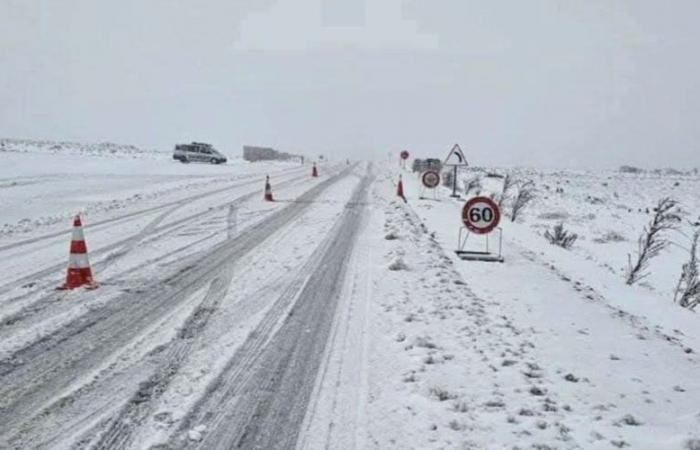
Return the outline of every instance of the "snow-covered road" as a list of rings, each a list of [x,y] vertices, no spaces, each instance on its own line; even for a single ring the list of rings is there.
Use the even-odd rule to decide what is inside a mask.
[[[463,262],[453,255],[461,203],[444,197],[418,200],[418,180],[404,171],[408,204],[395,197],[396,171],[378,164],[322,164],[320,178],[311,178],[309,165],[236,162],[227,166],[184,166],[156,159],[127,161],[87,156],[80,172],[72,156],[54,155],[57,173],[33,174],[34,154],[13,155],[13,172],[1,175],[14,200],[4,204],[28,217],[19,224],[9,219],[0,233],[0,448],[76,449],[247,448],[269,449],[590,448],[691,448],[697,438],[700,334],[695,314],[668,303],[652,289],[628,286],[603,262],[542,244],[542,237],[524,224],[505,223],[505,264]],[[71,214],[83,210],[87,243],[98,290],[55,291],[65,273]],[[51,194],[71,196],[75,186],[62,180],[67,173],[82,173],[87,191],[109,170],[113,178],[91,195],[52,205]],[[262,202],[263,175],[270,173],[276,202]],[[33,206],[21,205],[23,195]]]
[[[94,222],[85,227],[89,243],[97,243],[91,253],[93,268],[102,287],[94,291],[54,292],[65,267],[59,259],[65,259],[66,231],[35,232],[21,239],[9,239],[0,251],[18,263],[13,270],[3,271],[2,320],[0,434],[3,444],[15,448],[62,448],[79,444],[97,448],[142,448],[148,440],[161,439],[175,446],[200,442],[189,424],[199,425],[200,414],[215,411],[217,418],[206,417],[211,430],[199,446],[221,445],[243,434],[254,441],[270,435],[270,427],[283,425],[284,433],[274,435],[283,442],[293,442],[305,413],[305,404],[313,387],[327,337],[335,314],[331,300],[339,298],[345,271],[345,259],[352,251],[370,180],[365,166],[323,165],[320,180],[309,177],[309,167],[286,167],[273,177],[276,203],[260,202],[260,175],[240,176],[223,186],[185,195]],[[268,422],[230,416],[230,403],[243,401],[231,392],[273,376],[270,363],[285,360],[291,368],[276,391],[290,395],[273,401],[293,407],[295,418],[278,417],[273,408]],[[162,427],[162,403],[182,402],[187,406],[167,414],[167,431]],[[247,403],[264,403],[258,397],[266,390],[256,384]],[[181,395],[182,376],[186,378],[188,395]],[[306,396],[297,397],[299,384],[305,386]],[[192,383],[191,373],[202,379]]]

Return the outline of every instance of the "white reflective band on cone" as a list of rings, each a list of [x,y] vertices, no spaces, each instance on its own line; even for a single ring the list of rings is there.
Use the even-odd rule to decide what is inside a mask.
[[[83,232],[82,227],[74,227],[72,235],[72,240],[75,241],[85,241]]]
[[[70,254],[69,261],[69,268],[89,268],[89,262],[87,254]]]

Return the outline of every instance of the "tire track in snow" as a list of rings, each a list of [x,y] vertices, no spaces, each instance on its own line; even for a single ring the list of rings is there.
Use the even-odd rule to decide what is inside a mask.
[[[115,252],[107,254],[105,258],[94,266],[96,271],[101,271],[112,265],[116,261],[132,251],[133,249],[147,237],[157,231],[157,228],[163,221],[167,217],[180,208],[185,204],[178,204],[172,208],[168,209],[149,222],[143,229],[133,236]]]
[[[366,428],[364,421],[368,392],[368,366],[367,357],[369,345],[367,328],[372,294],[372,271],[367,269],[372,267],[374,258],[372,245],[368,240],[367,235],[361,234],[350,262],[352,279],[348,281],[345,292],[345,304],[340,304],[326,352],[311,397],[314,401],[309,404],[297,443],[296,450],[302,450],[308,448],[337,448],[364,448],[364,437]],[[371,225],[366,219],[361,225],[364,230]],[[359,383],[353,383],[359,379]]]
[[[113,420],[137,417],[133,413],[125,414],[129,402],[135,400],[141,410],[138,416],[142,418],[147,415],[146,408],[153,408],[176,372],[167,373],[176,366],[166,359],[174,353],[170,349],[181,341],[181,337],[191,340],[199,339],[199,333],[205,328],[200,317],[195,328],[189,327],[184,336],[180,333],[164,344],[149,344],[151,337],[145,336],[122,350],[115,361],[99,371],[99,376],[58,399],[24,423],[11,439],[17,448],[85,448],[100,439],[101,433],[113,426]],[[270,304],[253,301],[237,304],[234,309],[235,317],[228,325],[232,327],[244,322]],[[286,285],[281,276],[271,276],[253,295],[257,298],[271,298],[275,292]],[[178,320],[178,311],[174,310],[171,317],[166,317],[153,328],[160,329],[177,327],[178,331],[182,329],[178,324],[188,322]],[[133,436],[138,424],[134,422],[131,427],[122,427],[121,432],[128,434],[131,442],[139,437]],[[146,392],[154,395],[134,396],[140,387],[146,387]],[[193,317],[196,312],[201,310],[201,301],[188,317]],[[240,270],[233,281],[240,280]],[[149,380],[159,380],[156,387]],[[121,441],[128,442],[126,436],[122,436]],[[193,341],[188,347],[192,349]],[[160,374],[152,375],[161,370]]]
[[[205,297],[180,330],[174,342],[170,343],[166,351],[165,362],[147,381],[141,383],[138,391],[121,411],[94,447],[98,449],[118,449],[127,448],[132,442],[134,428],[144,421],[152,412],[152,405],[154,400],[160,397],[172,379],[182,366],[195,342],[195,338],[207,324],[210,317],[214,313],[225,296],[233,279],[233,264],[229,263],[211,283]]]
[[[141,332],[152,321],[177,305],[187,301],[191,294],[219,275],[227,262],[238,261],[279,229],[299,216],[308,206],[310,201],[325,191],[328,187],[349,174],[352,168],[347,169],[320,183],[299,197],[299,203],[292,203],[273,213],[259,225],[242,233],[235,239],[217,245],[203,257],[198,264],[189,265],[165,282],[157,280],[138,294],[125,293],[102,307],[91,310],[51,335],[43,338],[13,355],[14,364],[0,365],[0,421],[3,425],[0,436],[0,444],[19,425],[35,411],[39,411],[56,395],[66,390],[72,385],[79,374],[89,372],[111,355],[139,336]]]
[[[176,200],[155,206],[132,212],[119,216],[90,223],[85,224],[83,228],[88,229],[99,228],[107,225],[111,225],[146,214],[180,204],[183,204],[204,198],[234,189],[253,184],[259,183],[262,176],[261,174],[253,174],[243,177],[244,179],[253,178],[253,179],[231,185],[191,196],[183,199]],[[49,233],[9,244],[0,246],[0,253],[5,251],[58,237],[69,235],[72,229],[68,229],[62,231]],[[281,172],[281,174],[287,174],[303,170],[301,168],[293,168]],[[306,168],[303,168],[305,174]]]
[[[210,387],[208,395],[199,402],[180,426],[178,434],[171,439],[170,446],[205,448],[293,448],[297,438],[323,357],[347,266],[347,255],[353,248],[364,209],[368,188],[373,178],[364,177],[352,197],[331,236],[312,258],[315,266],[309,276],[280,297],[277,307],[270,310],[260,325],[234,356],[216,382]],[[200,423],[208,427],[202,442],[189,441],[181,435]],[[290,305],[291,309],[280,325],[280,315]]]
[[[258,190],[251,192],[238,197],[233,200],[198,213],[193,214],[162,226],[158,226],[167,216],[185,204],[178,205],[157,217],[152,221],[141,231],[135,235],[91,252],[91,256],[100,255],[111,250],[118,249],[114,256],[107,256],[106,260],[98,261],[93,264],[93,270],[97,275],[119,259],[125,256],[135,248],[137,244],[150,237],[157,239],[168,235],[191,224],[224,207],[237,206],[258,194]],[[39,298],[15,312],[0,319],[0,339],[10,336],[14,330],[27,326],[26,321],[32,319],[50,306],[63,299],[67,293],[52,291],[50,293]],[[59,273],[65,268],[65,264],[61,263],[0,287],[0,289],[13,288],[32,279],[43,277]],[[41,284],[32,291],[10,300],[6,303],[14,303],[34,295],[37,291],[52,288],[58,281],[52,280]],[[106,280],[102,280],[103,285],[111,283],[118,277],[131,273],[138,273],[141,268],[152,265],[159,260],[155,259],[139,265]],[[278,183],[278,188],[286,188],[308,178],[304,175],[295,177]],[[194,243],[199,243],[211,239],[212,235],[208,235]],[[185,249],[194,244],[190,241],[180,249]],[[167,252],[167,257],[174,252]]]
[[[167,353],[163,362],[149,379],[141,384],[139,389],[119,412],[116,418],[107,425],[106,430],[99,430],[101,425],[87,434],[98,435],[97,443],[88,447],[98,449],[117,449],[128,448],[134,444],[135,432],[153,413],[159,399],[164,393],[185,362],[198,336],[207,324],[208,320],[224,298],[234,278],[233,263],[222,276],[214,279],[205,298],[185,324],[174,342],[169,342],[163,351]],[[231,327],[245,320],[266,307],[265,302],[251,301],[237,305],[235,323],[229,323]],[[300,275],[284,290],[294,292],[299,290],[297,285],[306,273],[310,272],[310,266],[316,265],[312,256],[302,269]],[[267,317],[277,316],[268,323],[274,325],[284,314],[286,307],[278,300],[270,310],[274,313]],[[264,291],[275,291],[276,280],[270,278],[256,293],[255,297],[261,297]],[[270,256],[256,251],[255,259],[264,260]],[[284,234],[289,239],[292,233],[292,229],[285,229]],[[232,228],[231,218],[226,229]],[[90,440],[90,437],[84,437],[82,441]],[[286,240],[278,237],[282,242]],[[283,278],[278,275],[276,279]]]
[[[160,227],[157,226],[170,214],[194,201],[199,200],[231,190],[258,183],[260,179],[256,179],[207,192],[140,211],[116,218],[84,225],[84,229],[94,228],[107,224],[112,224],[116,221],[133,218],[148,213],[171,207],[173,208],[152,220],[140,231],[116,242],[90,251],[91,258],[115,250],[120,254],[122,248],[135,246],[134,241],[143,239],[149,235],[169,231],[173,231],[216,210],[233,203],[246,200],[259,193],[257,189],[234,199],[233,201],[218,205],[211,209],[192,214]],[[19,286],[31,283],[38,279],[58,273],[65,268],[65,263],[61,262],[22,277],[0,286],[0,290],[10,290]],[[279,183],[278,186],[283,187],[300,180],[307,179],[306,174],[294,176]],[[65,237],[70,235],[70,230],[48,235],[42,238]],[[31,292],[23,295],[24,296],[46,288],[49,284],[45,282]],[[96,271],[104,269],[102,261],[98,261],[93,265]],[[10,303],[16,301],[20,298],[9,299]],[[12,245],[20,245],[23,241]],[[118,257],[124,256],[125,252]],[[112,262],[108,261],[107,265]]]

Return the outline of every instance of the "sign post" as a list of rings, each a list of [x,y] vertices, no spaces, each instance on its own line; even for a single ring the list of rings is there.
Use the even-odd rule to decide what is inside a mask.
[[[500,209],[496,203],[491,198],[482,196],[475,197],[466,202],[461,211],[461,220],[464,226],[460,228],[458,239],[458,246],[456,253],[462,260],[470,260],[496,262],[503,262],[502,251],[502,229],[498,227],[501,217]],[[485,250],[465,250],[468,238],[472,234],[485,237]],[[489,248],[489,235],[493,230],[498,230],[498,253],[491,252]]]
[[[408,151],[407,150],[403,150],[400,154],[400,164],[403,169],[407,168],[406,167],[406,161],[409,157],[410,155]]]
[[[466,167],[468,164],[466,159],[459,145],[455,144],[450,151],[443,164],[445,166],[452,166],[453,170],[452,179],[452,192],[451,197],[460,198],[460,197],[457,193],[457,168],[460,166]]]

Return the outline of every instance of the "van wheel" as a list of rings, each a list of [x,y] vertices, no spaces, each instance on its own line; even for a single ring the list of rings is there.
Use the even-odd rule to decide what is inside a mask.
[[[181,162],[185,164],[189,163],[189,160],[185,157],[186,158],[182,158],[181,161]]]
[[[209,161],[213,164],[217,164],[219,163],[217,159],[215,158],[213,158]]]

